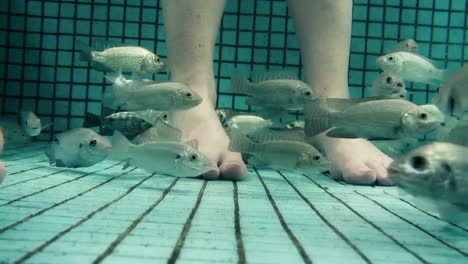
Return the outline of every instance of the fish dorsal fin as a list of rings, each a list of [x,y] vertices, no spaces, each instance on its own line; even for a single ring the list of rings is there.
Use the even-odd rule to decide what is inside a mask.
[[[162,117],[163,113],[167,113],[151,109],[147,109],[147,110],[136,111],[134,112],[137,117],[142,119],[147,122],[153,125],[155,125],[159,122],[161,122]]]
[[[119,43],[117,43],[110,40],[102,39],[98,38],[92,40],[92,49],[96,51],[103,51],[103,50],[115,47],[123,47],[128,46],[130,45]]]
[[[298,80],[298,78],[297,74],[291,71],[273,71],[271,72],[267,72],[255,74],[252,77],[252,82],[255,83],[259,83],[264,81],[273,80],[285,79],[292,80]]]
[[[198,149],[198,140],[194,139],[191,140],[183,143],[186,144],[194,148],[194,149]]]
[[[334,128],[325,134],[329,137],[336,138],[357,138],[357,136],[347,131],[346,129],[342,128]]]

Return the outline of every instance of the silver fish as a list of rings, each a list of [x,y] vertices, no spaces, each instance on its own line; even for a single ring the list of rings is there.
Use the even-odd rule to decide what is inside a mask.
[[[135,145],[129,142],[123,135],[116,131],[112,140],[114,151],[122,159],[127,161],[125,168],[129,166],[134,166],[145,170],[151,173],[159,173],[179,177],[193,177],[198,176],[211,170],[214,165],[201,153],[197,149],[197,143],[195,140],[184,143],[172,141],[155,141],[146,143],[139,145]]]
[[[434,97],[433,102],[436,105],[444,112],[449,115],[458,117],[462,117],[462,115],[468,115],[468,65],[465,65],[460,69],[455,72],[449,76],[447,80],[439,89],[439,93]]]
[[[396,44],[391,51],[392,53],[402,51],[407,52],[418,53],[419,49],[418,45],[414,40],[410,38],[411,39],[407,39]]]
[[[102,103],[106,107],[113,109],[120,108],[124,110],[137,111],[150,109],[160,111],[171,111],[186,110],[194,107],[198,105],[202,102],[202,97],[187,86],[181,83],[173,82],[150,83],[142,85],[137,89],[124,83],[117,79],[113,79],[114,83],[112,86],[107,88],[103,95]]]
[[[285,124],[285,127],[289,129],[295,129],[299,128],[304,129],[305,127],[305,122],[301,120],[294,120],[296,121],[292,121]]]
[[[157,141],[181,141],[182,137],[182,131],[175,127],[169,124],[169,121],[162,120],[159,122],[155,123],[155,125],[135,137],[132,141],[132,143],[137,144],[143,144],[148,142]]]
[[[147,130],[153,126],[160,121],[167,121],[169,113],[151,110],[144,110],[142,111],[132,111],[114,113],[108,116],[103,118],[97,115],[90,113],[86,113],[84,120],[83,127],[91,127],[102,126],[106,128],[114,130],[118,130],[128,138],[133,138]]]
[[[468,120],[461,120],[457,122],[456,122],[455,126],[449,131],[447,135],[442,138],[442,141],[449,142],[455,144],[461,145],[467,147],[468,147]]]
[[[22,126],[26,132],[29,136],[37,136],[41,133],[42,127],[41,120],[32,112],[25,111],[21,111],[19,115],[19,121]]]
[[[271,120],[266,120],[258,116],[252,115],[237,115],[232,117],[224,123],[223,127],[228,134],[233,130],[238,130],[246,134],[250,133],[254,131],[262,128],[271,127],[273,124]]]
[[[239,131],[235,130],[230,135],[230,141],[228,149],[234,152],[240,152],[249,156],[248,163],[258,167],[288,170],[304,173],[308,173],[312,170],[317,170],[324,171],[328,170],[329,163],[319,151],[312,146],[306,143],[291,141],[267,141],[259,143],[255,143]]]
[[[372,87],[371,86],[370,92],[371,96],[386,96],[398,98],[406,98],[407,92],[404,82],[400,78],[396,76],[386,72],[381,72],[375,80]]]
[[[330,129],[327,133],[328,137],[349,138],[388,139],[395,139],[411,137],[416,137],[419,135],[428,133],[443,125],[444,119],[444,115],[433,105],[423,105],[419,106],[411,102],[401,99],[397,99],[379,98],[374,97],[365,99],[339,99],[337,98],[320,100],[307,106],[305,113],[306,121],[306,127],[305,129],[307,136],[313,136]]]
[[[245,135],[254,142],[277,141],[289,141],[302,142],[306,142],[305,134],[303,129],[298,128],[294,129],[282,128],[261,128]]]
[[[445,70],[435,68],[430,60],[420,55],[408,52],[397,52],[379,57],[377,61],[383,71],[390,73],[399,77],[406,81],[418,82],[437,85],[446,80],[447,76],[447,71]]]
[[[240,114],[239,113],[239,112],[233,109],[229,108],[219,108],[215,110],[218,116],[221,123],[222,124],[223,124],[232,117]]]
[[[130,72],[140,74],[154,74],[165,68],[164,62],[155,54],[144,48],[135,46],[120,46],[107,48],[102,51],[98,51],[94,50],[83,42],[77,40],[77,46],[81,49],[80,60],[90,62],[92,67],[96,70],[106,72],[119,72],[117,71]]]
[[[276,109],[274,108],[279,108],[282,110],[302,110],[305,103],[310,101],[319,97],[317,93],[312,90],[307,84],[297,79],[294,75],[287,73],[268,73],[256,79],[251,83],[237,72],[235,72],[231,78],[231,88],[234,93],[248,95],[247,102],[248,105]]]
[[[468,155],[468,148],[450,143],[442,143],[441,142],[428,144],[418,148],[395,160],[388,169],[390,180],[395,184],[411,194],[425,198],[431,199],[434,203],[438,204],[441,216],[445,218],[453,218],[453,215],[446,214],[449,207],[460,209],[465,212],[468,211],[468,178],[466,172],[468,169],[468,162],[466,158]]]
[[[4,135],[5,139],[5,144],[8,145],[23,144],[32,142],[32,137],[28,135],[28,134],[24,128],[19,124],[17,118],[8,116],[2,116],[0,119],[0,126],[3,130]]]
[[[92,130],[84,128],[77,128],[55,135],[55,140],[49,144],[49,147],[46,151],[46,155],[48,156],[50,164],[54,164],[58,167],[88,167],[102,161],[110,154],[112,146],[109,141]]]

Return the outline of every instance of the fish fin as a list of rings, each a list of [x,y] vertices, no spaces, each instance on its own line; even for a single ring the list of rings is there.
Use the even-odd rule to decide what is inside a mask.
[[[194,139],[191,140],[183,143],[186,144],[194,148],[194,149],[198,149],[198,140]]]
[[[234,71],[233,75],[231,77],[231,89],[234,93],[241,94],[249,94],[251,91],[251,83],[237,71]]]
[[[305,132],[307,136],[314,136],[323,132],[327,130],[332,127],[331,113],[326,104],[325,101],[318,101],[313,103],[307,104],[305,108]]]
[[[133,72],[131,76],[131,80],[134,81],[140,81],[142,80],[141,76],[137,73]]]
[[[104,107],[101,108],[102,116],[103,116],[107,117],[111,115],[115,112],[115,110],[110,108]]]
[[[123,164],[122,170],[124,170],[132,166],[129,160],[127,160],[124,165]]]
[[[108,156],[120,158],[118,157],[123,157],[124,159],[128,157],[129,148],[131,144],[127,138],[120,132],[116,130],[115,130],[113,135],[112,138],[112,145],[111,154]]]
[[[167,135],[164,139],[171,141],[176,141],[180,142],[180,141],[182,137],[182,131],[179,129],[169,124],[164,121],[158,121],[154,126],[154,128],[162,132],[160,134]]]
[[[101,117],[95,114],[88,112],[86,112],[84,118],[83,127],[88,128],[93,127],[97,127],[101,125],[102,124]]]
[[[92,40],[92,48],[97,51],[103,51],[103,50],[115,47],[123,47],[128,46],[130,45],[119,43],[113,42],[113,41],[100,38],[97,38]]]
[[[93,59],[93,49],[88,45],[82,41],[81,40],[77,40],[76,43],[77,46],[80,51],[80,60],[82,61],[86,61],[91,62]]]
[[[256,143],[254,142],[245,135],[239,131],[235,129],[230,132],[229,134],[230,140],[228,148],[229,151],[245,153],[249,153],[255,145]]]
[[[343,128],[334,128],[327,132],[326,136],[334,138],[356,138],[358,137],[354,135],[345,129]]]
[[[264,81],[273,80],[285,79],[292,80],[298,80],[298,78],[297,74],[291,71],[274,71],[270,72],[266,72],[258,74],[255,74],[252,78],[252,82],[255,83],[259,83]]]

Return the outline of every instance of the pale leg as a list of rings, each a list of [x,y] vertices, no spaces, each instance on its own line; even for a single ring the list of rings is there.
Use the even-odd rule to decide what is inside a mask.
[[[296,29],[299,40],[305,72],[308,84],[314,89],[320,92],[324,97],[335,98],[349,98],[348,83],[348,64],[350,47],[352,16],[352,0],[287,0],[296,22]],[[393,161],[364,139],[332,139],[322,134],[310,139],[313,143],[323,150],[332,163],[332,176],[336,178],[342,178],[347,182],[359,184],[372,184],[376,182],[382,184],[388,184],[386,167]]]
[[[168,53],[168,64],[171,75],[171,80],[186,84],[203,97],[203,101],[199,106],[187,111],[177,112],[172,115],[172,121],[183,131],[186,140],[195,139],[199,142],[199,150],[209,158],[218,168],[203,175],[207,179],[216,179],[220,177],[233,180],[241,179],[247,175],[247,171],[239,153],[229,152],[227,148],[229,140],[222,127],[214,110],[216,97],[216,90],[213,69],[213,60],[214,46],[223,11],[225,4],[225,0],[163,0],[163,7]]]

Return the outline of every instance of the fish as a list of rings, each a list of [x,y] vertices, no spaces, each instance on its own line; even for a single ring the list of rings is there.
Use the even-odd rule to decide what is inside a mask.
[[[382,152],[388,156],[394,158],[400,156],[409,151],[415,148],[419,145],[419,141],[415,138],[402,138],[404,139],[390,140],[371,140],[370,142]]]
[[[448,73],[445,69],[437,69],[430,60],[420,55],[413,53],[400,51],[381,56],[377,58],[377,62],[383,71],[397,76],[406,81],[418,82],[427,84],[438,85],[446,80]]]
[[[306,142],[305,134],[303,129],[298,128],[294,129],[282,128],[271,128],[265,127],[267,128],[260,128],[251,132],[246,135],[249,139],[255,142],[276,141],[287,141]]]
[[[305,121],[299,120],[295,120],[290,122],[289,122],[285,124],[285,128],[292,129],[298,129],[296,128],[304,129],[305,127]]]
[[[222,124],[223,124],[232,117],[240,114],[239,113],[237,110],[236,110],[229,108],[219,108],[215,110],[221,123]]]
[[[85,43],[81,41],[77,41],[77,45],[80,50],[80,60],[89,62],[94,70],[105,72],[119,72],[117,71],[129,72],[139,74],[153,74],[157,73],[166,67],[164,62],[154,53],[142,47],[134,46],[115,45],[109,42],[104,42],[104,51],[97,51],[93,49]]]
[[[466,120],[463,120],[457,121],[453,128],[444,136],[441,139],[441,141],[448,142],[455,144],[460,145],[467,147],[468,147],[468,120],[464,119]]]
[[[411,137],[416,137],[433,131],[444,124],[444,115],[436,106],[431,104],[423,105],[417,105],[406,100],[393,98],[379,97],[372,97],[364,99],[346,99],[332,98],[320,100],[307,106],[305,111],[306,125],[305,130],[308,137],[330,130],[325,134],[329,137],[340,138],[392,139],[397,139]]]
[[[12,116],[2,116],[0,119],[0,126],[3,130],[5,141],[5,145],[11,145],[24,144],[32,142],[33,139],[26,131],[18,122],[17,118]]]
[[[41,120],[32,112],[24,111],[20,111],[19,116],[19,122],[29,136],[34,137],[32,136],[37,136],[41,133],[42,127]]]
[[[381,72],[375,80],[370,90],[371,96],[386,96],[400,98],[406,98],[407,92],[405,84],[403,80],[398,77],[387,72]]]
[[[173,126],[166,120],[161,120],[160,122],[156,122],[154,126],[146,130],[132,139],[132,143],[136,145],[154,141],[181,141],[183,134],[181,130]]]
[[[209,160],[209,159],[197,150],[198,143],[195,139],[184,143],[173,141],[156,141],[144,143],[145,144],[135,145],[130,142],[119,132],[115,130],[112,140],[114,151],[120,158],[126,161],[124,168],[131,166],[137,167],[145,170],[151,173],[157,173],[177,177],[195,177],[203,174],[213,169],[214,165]]]
[[[270,120],[266,120],[258,116],[254,115],[237,115],[232,117],[227,121],[223,125],[225,131],[229,134],[233,130],[238,130],[242,132],[247,134],[259,129],[264,128],[271,127],[274,123]]]
[[[90,113],[86,113],[84,118],[83,127],[87,128],[101,126],[113,130],[118,130],[127,137],[131,139],[144,132],[159,122],[167,122],[168,116],[169,118],[169,113],[165,112],[157,111],[149,109],[150,110],[134,111],[129,111],[114,113],[110,115],[103,118],[97,115]]]
[[[451,74],[449,76],[446,82],[442,84],[437,95],[433,99],[433,103],[436,105],[444,112],[448,115],[454,116],[459,118],[463,116],[468,114],[468,65],[464,65],[464,66]]]
[[[113,77],[108,76],[107,78],[113,82],[112,86],[107,88],[103,95],[102,103],[105,107],[113,109],[119,109],[131,111],[137,111],[150,109],[158,111],[178,111],[190,109],[198,105],[202,102],[202,97],[195,92],[190,88],[184,84],[176,82],[164,82],[143,84],[136,89],[132,86],[118,80]]]
[[[396,185],[407,192],[417,197],[428,199],[437,205],[442,218],[447,219],[456,219],[456,213],[453,209],[468,212],[468,176],[466,172],[468,169],[468,162],[466,158],[468,155],[468,148],[466,147],[444,142],[435,142],[420,147],[394,160],[388,168],[389,179]],[[463,221],[466,221],[466,217]]]
[[[228,148],[231,151],[236,152],[240,152],[249,156],[248,163],[259,168],[266,168],[286,170],[303,173],[307,173],[314,170],[326,171],[329,167],[329,162],[317,149],[310,145],[302,142],[288,141],[267,141],[259,143],[254,142],[238,130],[234,130],[230,135],[230,142]]]
[[[418,53],[419,49],[418,45],[414,39],[410,38],[396,44],[391,51],[391,53],[403,51],[403,52],[407,52]]]
[[[46,155],[49,159],[49,163],[59,167],[68,167],[72,168],[83,167],[88,167],[100,162],[107,158],[111,151],[112,147],[111,142],[90,129],[84,128],[76,128],[68,131],[57,134],[54,137],[54,141],[50,143],[46,151]]]
[[[286,72],[272,73],[266,73],[255,78],[252,83],[235,71],[231,78],[231,90],[237,94],[244,94],[249,95],[246,102],[248,105],[270,109],[278,109],[282,111],[295,110],[302,110],[305,103],[310,101],[319,97],[318,93],[313,90],[305,83],[297,79],[295,75]]]

